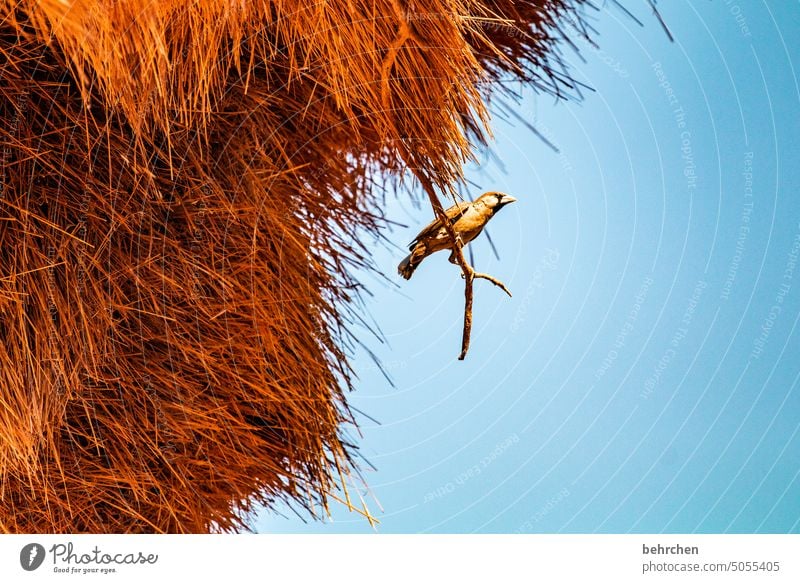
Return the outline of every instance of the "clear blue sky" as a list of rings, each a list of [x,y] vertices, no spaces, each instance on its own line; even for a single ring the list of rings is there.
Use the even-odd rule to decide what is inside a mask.
[[[610,5],[597,15],[600,52],[582,42],[586,64],[567,52],[574,76],[597,90],[579,103],[561,103],[527,92],[517,110],[560,147],[557,155],[526,129],[495,119],[493,148],[505,167],[489,162],[470,169],[468,176],[484,189],[508,191],[520,200],[495,217],[490,231],[502,258],[498,263],[484,239],[473,244],[477,266],[503,279],[515,295],[511,300],[486,282],[477,282],[473,342],[467,361],[458,363],[464,284],[443,253],[424,262],[411,281],[394,288],[374,282],[368,308],[389,343],[370,342],[397,386],[392,389],[365,353],[354,360],[360,377],[350,402],[382,424],[362,418],[360,450],[378,470],[364,469],[369,491],[364,494],[384,533],[563,532],[800,532],[800,224],[800,89],[800,3],[733,0],[658,3],[677,42],[670,44],[643,2],[624,1],[647,26],[641,28]],[[353,533],[373,530],[363,518],[334,503],[331,520],[306,524],[292,514],[261,513],[254,524],[259,532]],[[403,247],[432,214],[394,201],[389,217],[411,226],[390,234]],[[402,252],[378,249],[377,262],[392,277]]]

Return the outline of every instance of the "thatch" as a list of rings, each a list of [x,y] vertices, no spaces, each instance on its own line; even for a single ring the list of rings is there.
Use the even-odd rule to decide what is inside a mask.
[[[572,89],[552,53],[564,26],[579,26],[575,11],[582,1],[444,0],[330,0],[318,2],[182,2],[170,0],[1,0],[0,5],[0,441],[0,532],[199,532],[243,529],[253,504],[289,500],[319,514],[350,478],[353,448],[343,441],[343,426],[354,423],[343,395],[353,379],[346,359],[358,319],[356,270],[370,267],[372,236],[383,227],[382,188],[410,171],[446,192],[461,178],[462,165],[486,134],[486,99],[499,78],[520,79],[555,93]]]

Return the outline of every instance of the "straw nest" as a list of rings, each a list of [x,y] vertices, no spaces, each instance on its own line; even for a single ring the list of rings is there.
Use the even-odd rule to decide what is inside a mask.
[[[553,51],[565,25],[580,35],[579,0],[347,0],[262,2],[143,0],[1,0],[0,9],[0,532],[197,532],[242,530],[254,505],[289,501],[320,516],[333,498],[369,514],[346,487],[357,464],[342,431],[355,423],[344,399],[353,376],[346,360],[360,320],[358,271],[371,267],[371,249],[383,225],[382,198],[408,170],[448,193],[461,176],[462,164],[486,134],[486,99],[501,79],[523,80],[553,93],[571,89]]]

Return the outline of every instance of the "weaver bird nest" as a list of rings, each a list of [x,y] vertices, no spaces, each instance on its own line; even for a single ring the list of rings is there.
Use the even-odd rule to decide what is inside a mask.
[[[367,241],[383,227],[383,188],[396,188],[405,171],[428,190],[451,193],[471,152],[486,136],[486,100],[502,79],[518,79],[555,94],[572,89],[554,48],[565,33],[582,35],[581,0],[329,0],[322,2],[127,0],[0,0],[0,532],[189,532],[242,530],[254,505],[292,501],[319,515],[336,498],[368,513],[347,491],[356,464],[342,428],[355,423],[344,399],[353,377],[347,361],[358,316],[356,271],[372,268]]]

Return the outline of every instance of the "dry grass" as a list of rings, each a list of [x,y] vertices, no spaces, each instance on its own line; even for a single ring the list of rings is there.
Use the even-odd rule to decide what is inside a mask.
[[[181,2],[169,0],[0,0],[0,409],[0,532],[197,532],[242,530],[253,504],[291,500],[318,515],[352,477],[354,448],[343,440],[342,427],[354,423],[344,398],[353,378],[346,359],[359,321],[357,270],[371,267],[371,236],[383,227],[381,183],[395,184],[409,170],[446,195],[461,178],[462,164],[486,135],[486,100],[500,78],[520,79],[557,94],[572,89],[552,51],[564,25],[581,34],[575,10],[583,1],[441,0],[331,0],[319,2]]]

